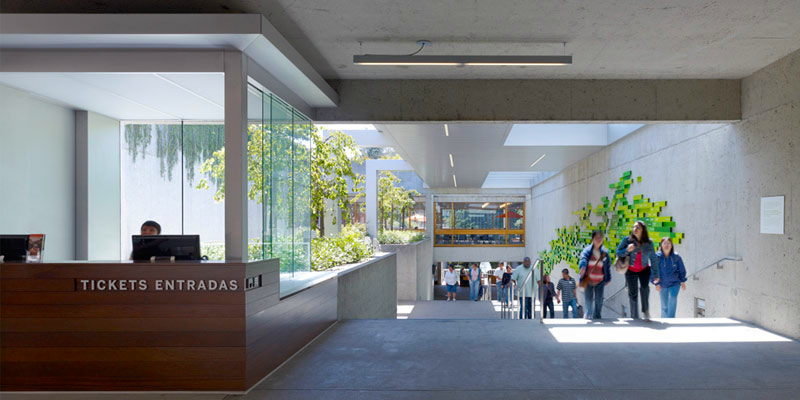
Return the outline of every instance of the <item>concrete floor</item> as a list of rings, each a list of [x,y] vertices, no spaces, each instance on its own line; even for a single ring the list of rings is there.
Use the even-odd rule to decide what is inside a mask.
[[[500,310],[500,304],[496,301],[476,301],[462,300],[452,301],[437,300],[433,301],[405,302],[398,302],[398,319],[498,319],[501,317]]]
[[[733,320],[686,320],[648,322],[611,320],[595,323],[579,320],[552,320],[544,324],[533,321],[501,320],[367,320],[341,322],[241,399],[427,399],[551,398],[556,399],[634,399],[646,397],[660,399],[797,399],[800,388],[800,344]]]
[[[173,400],[190,398],[234,400],[331,399],[357,400],[362,399],[640,399],[797,399],[800,392],[800,343],[773,334],[738,321],[726,319],[688,319],[658,320],[648,323],[626,319],[596,321],[554,319],[546,322],[492,319],[462,320],[428,319],[404,320],[356,320],[340,322],[280,368],[245,396],[199,395],[15,395],[3,394],[3,400],[30,399],[91,399]],[[471,307],[482,302],[433,302],[435,306],[454,306]]]

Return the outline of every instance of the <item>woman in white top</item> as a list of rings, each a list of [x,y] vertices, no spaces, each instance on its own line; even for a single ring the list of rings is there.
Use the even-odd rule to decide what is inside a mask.
[[[452,301],[456,301],[456,294],[458,290],[459,282],[459,274],[454,271],[454,267],[452,265],[448,265],[448,269],[445,273],[444,280],[446,284],[447,288],[447,301],[450,301],[452,296]]]

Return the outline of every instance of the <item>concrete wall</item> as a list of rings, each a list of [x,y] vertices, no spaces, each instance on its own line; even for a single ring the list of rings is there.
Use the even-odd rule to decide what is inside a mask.
[[[393,253],[379,256],[356,267],[345,270],[338,275],[338,320],[357,319],[395,319],[397,314],[397,279],[397,256]]]
[[[743,120],[734,124],[650,125],[568,168],[532,189],[533,223],[529,225],[529,244],[536,251],[548,248],[548,241],[556,238],[555,229],[578,221],[572,213],[588,203],[597,204],[602,196],[611,194],[608,184],[617,181],[624,171],[632,170],[634,176],[642,176],[643,181],[632,185],[629,195],[642,194],[654,200],[668,200],[662,215],[674,216],[678,231],[685,232],[686,238],[676,249],[684,258],[689,274],[723,257],[740,256],[743,262],[727,263],[721,271],[713,267],[687,283],[692,289],[680,296],[678,316],[692,316],[694,294],[705,297],[708,316],[729,316],[752,322],[767,328],[796,338],[800,337],[800,316],[795,312],[800,305],[800,293],[793,285],[800,277],[800,270],[793,265],[800,255],[800,177],[800,79],[800,50],[752,75],[742,81]],[[761,196],[785,195],[785,235],[759,234],[759,206]],[[606,298],[624,286],[622,275],[615,274],[610,287],[606,289]],[[616,309],[628,300],[623,294],[612,299],[610,306]],[[653,315],[659,316],[659,302],[653,289],[651,299]]]
[[[433,262],[433,254],[432,239],[427,239],[419,243],[417,250],[417,277],[417,296],[416,300],[421,301],[428,301],[433,300],[433,272],[432,268]]]
[[[431,266],[432,262],[431,239],[426,239],[421,241],[405,245],[399,244],[387,244],[381,245],[382,251],[389,252],[395,252],[397,257],[397,300],[418,301],[432,300],[433,292]]]
[[[528,254],[525,247],[434,247],[434,262],[480,262],[484,261],[493,262],[502,261],[517,262],[521,262],[526,255],[534,259],[536,254]]]
[[[75,185],[75,118],[73,110],[50,103],[21,91],[0,85],[0,187],[2,191],[0,198],[0,233],[43,233],[47,235],[44,256],[47,261],[74,259]]]
[[[120,127],[119,121],[96,113],[84,111],[76,111],[76,221],[75,225],[76,259],[99,260],[120,260],[120,222],[121,218],[120,195]]]

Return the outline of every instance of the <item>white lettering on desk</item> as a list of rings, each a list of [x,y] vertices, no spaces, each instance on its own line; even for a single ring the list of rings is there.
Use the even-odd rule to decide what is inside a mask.
[[[80,291],[146,291],[151,288],[156,291],[237,291],[239,288],[237,280],[195,280],[173,279],[157,279],[153,280],[141,279],[77,279],[76,289]]]

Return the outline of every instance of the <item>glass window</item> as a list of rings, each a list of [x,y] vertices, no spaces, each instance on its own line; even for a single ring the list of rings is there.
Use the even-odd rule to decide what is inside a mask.
[[[452,203],[435,203],[435,207],[436,226],[434,226],[438,229],[452,229]]]
[[[269,222],[270,201],[269,180],[269,135],[263,121],[269,120],[269,104],[264,108],[263,93],[253,86],[249,86],[247,99],[248,105],[248,162],[247,166],[248,180],[247,202],[248,206],[248,260],[253,261],[269,258],[270,251],[268,247],[270,227]]]
[[[494,211],[486,208],[482,208],[480,203],[453,203],[454,215],[454,220],[455,229],[492,229],[493,225],[493,217]]]
[[[220,123],[184,122],[182,126],[183,130],[183,196],[183,234],[200,234],[202,254],[214,260],[224,260],[225,250],[224,239],[225,235],[224,178],[213,171],[224,171],[224,126]]]
[[[434,236],[436,246],[524,246],[524,202],[486,202],[482,203],[462,202],[434,202],[436,220]]]
[[[293,184],[292,190],[293,200],[293,272],[311,271],[311,210],[310,199],[311,195],[310,176],[311,150],[311,132],[312,126],[311,122],[300,114],[295,112],[293,116]]]
[[[272,257],[280,257],[280,273],[293,273],[293,225],[294,221],[293,212],[293,185],[292,181],[293,167],[293,111],[276,98],[271,97],[271,130],[272,176],[271,197],[273,201],[273,208],[271,229],[272,237]]]
[[[181,124],[174,123],[145,123],[125,124],[122,130],[121,148],[121,253],[123,258],[128,258],[131,253],[131,235],[140,235],[140,228],[143,221],[154,220],[161,225],[163,234],[183,234],[182,218],[183,206],[181,199],[183,187],[182,182],[183,175],[180,161],[182,157],[181,138]]]
[[[131,250],[130,236],[139,234],[139,228],[145,220],[154,220],[161,225],[163,234],[199,234],[201,241],[201,253],[211,259],[224,260],[224,186],[219,175],[214,171],[224,171],[224,126],[219,122],[190,122],[146,123],[125,123],[122,132],[121,183],[121,244],[122,254],[129,255]]]

